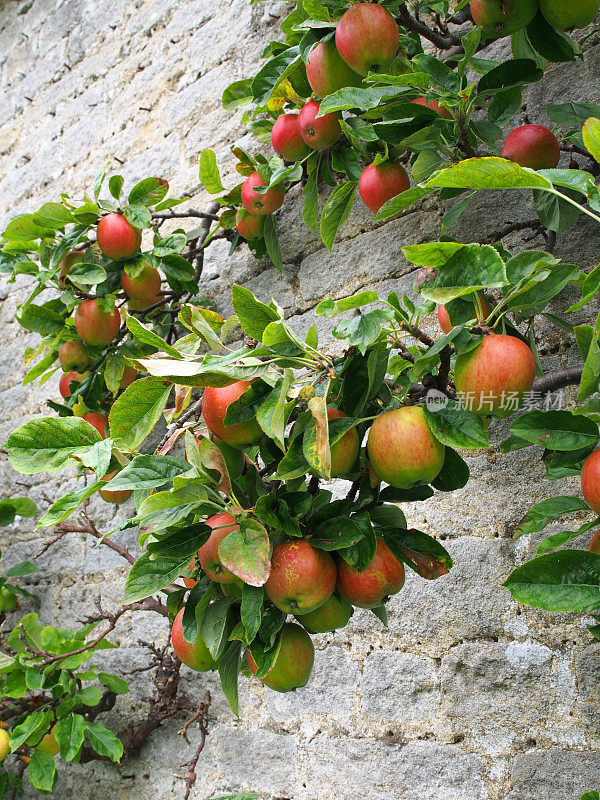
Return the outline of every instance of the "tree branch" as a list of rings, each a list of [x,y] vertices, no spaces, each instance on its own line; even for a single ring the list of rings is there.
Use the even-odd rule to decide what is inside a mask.
[[[543,394],[547,394],[558,389],[573,385],[577,385],[581,379],[583,370],[583,366],[575,366],[545,374],[535,379],[533,386],[533,391]]]

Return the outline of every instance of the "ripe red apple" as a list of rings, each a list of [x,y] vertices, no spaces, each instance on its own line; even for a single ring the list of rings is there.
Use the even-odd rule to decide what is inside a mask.
[[[380,4],[358,3],[349,8],[342,16],[337,25],[335,35],[335,44],[341,57],[351,69],[363,76],[371,72],[383,72],[389,67],[397,52],[399,43],[399,29],[393,18]]]
[[[530,124],[519,127],[513,130],[508,136],[501,151],[501,156],[506,158],[524,167],[528,167],[535,170],[556,168],[560,157],[560,144],[552,132],[543,126]]]
[[[315,610],[329,598],[334,591],[336,580],[336,569],[334,560],[328,552],[314,548],[303,538],[277,544],[273,549],[270,575],[265,585],[265,591],[275,606],[286,613],[301,615]]]
[[[438,305],[437,310],[437,315],[439,324],[442,331],[446,336],[453,328],[447,309],[444,305]],[[492,310],[490,304],[483,298],[481,298],[482,315],[478,319],[480,323],[488,317]]]
[[[543,15],[550,24],[555,28],[562,30],[570,28],[581,28],[586,26],[593,21],[600,7],[600,0],[540,0],[540,8]]]
[[[274,151],[286,161],[293,162],[301,160],[310,152],[300,133],[298,118],[298,114],[290,113],[285,113],[278,117],[271,131],[271,141]]]
[[[222,565],[218,551],[219,546],[223,539],[231,533],[239,529],[234,517],[226,512],[221,512],[207,519],[205,524],[214,529],[207,540],[198,551],[198,557],[201,567],[211,580],[220,583],[229,583],[239,580],[235,575]]]
[[[259,215],[268,215],[273,213],[281,207],[284,201],[285,193],[284,187],[280,185],[273,187],[263,194],[254,190],[266,185],[258,172],[253,172],[242,185],[241,192],[242,203],[248,213]]]
[[[593,535],[589,545],[588,550],[593,553],[600,554],[600,530]]]
[[[255,418],[248,421],[225,427],[224,420],[228,407],[248,390],[253,381],[239,381],[225,387],[217,388],[208,387],[204,389],[202,397],[202,413],[207,426],[214,435],[230,446],[239,449],[258,443],[262,436],[262,431]]]
[[[265,216],[261,216],[257,214],[251,214],[247,212],[245,208],[239,208],[235,217],[235,227],[239,234],[249,241],[251,241],[262,238],[263,234]]]
[[[83,419],[95,428],[102,437],[105,437],[106,431],[107,421],[106,417],[102,414],[98,412],[89,412],[83,415]]]
[[[141,244],[141,231],[130,224],[124,216],[116,213],[110,213],[99,220],[97,228],[97,244],[104,255],[111,259],[116,260],[133,256],[138,250]]]
[[[123,503],[130,498],[132,494],[132,490],[116,490],[100,489],[99,493],[103,500],[108,503],[119,504]],[[102,480],[106,482],[110,481],[117,473],[116,469],[103,477]]]
[[[298,619],[309,633],[314,634],[331,632],[343,628],[347,625],[353,610],[351,605],[335,592],[330,598],[323,603],[320,607],[313,611],[298,617]]]
[[[331,447],[331,477],[340,477],[348,473],[355,463],[359,453],[360,445],[359,437],[356,428],[353,428],[348,431],[336,442]],[[338,409],[334,408],[327,408],[328,420],[346,417],[346,415]]]
[[[405,575],[403,564],[392,553],[382,538],[377,536],[377,545],[375,555],[371,562],[363,571],[359,572],[340,558],[338,562],[338,570],[337,591],[345,600],[353,605],[363,608],[372,608],[380,604],[385,597],[399,592],[404,585]]]
[[[202,672],[210,671],[216,668],[217,665],[209,651],[199,630],[196,639],[194,643],[187,642],[183,635],[182,617],[183,619],[184,610],[182,607],[177,614],[174,620],[171,633],[171,642],[176,655],[180,661],[192,669]]]
[[[418,406],[406,406],[401,408],[387,412],[376,418],[369,432],[367,444],[368,457],[373,470],[380,479],[397,488],[408,488],[416,483],[430,483],[438,474],[443,466],[445,455],[445,447],[431,432],[422,407]]]
[[[581,474],[581,486],[583,495],[586,502],[593,511],[600,516],[600,448],[589,455],[584,463]]]
[[[82,251],[70,250],[64,257],[59,264],[60,270],[60,281],[62,282],[66,277],[70,269],[75,263],[79,263],[83,261],[84,255]]]
[[[310,637],[302,627],[293,623],[286,623],[283,627],[280,635],[279,650],[273,665],[265,677],[261,679],[262,683],[273,690],[280,692],[288,692],[304,686],[308,683],[314,662],[314,647]],[[255,675],[258,669],[250,650],[246,650],[247,661],[251,671]]]
[[[134,367],[130,366],[125,366],[119,384],[119,389],[125,389],[135,381],[138,375],[138,371]]]
[[[364,169],[359,180],[359,193],[363,201],[375,215],[387,201],[410,188],[410,182],[407,174],[403,167],[395,163],[387,161],[379,164],[372,164]]]
[[[333,41],[318,43],[311,52],[306,67],[308,81],[314,93],[322,99],[340,89],[347,87],[358,87],[362,85],[362,77],[348,66],[339,54]]]
[[[531,390],[535,379],[536,365],[532,351],[525,343],[516,337],[500,334],[492,334],[484,337],[479,347],[457,356],[455,367],[455,386],[461,400],[465,406],[476,413],[505,417],[513,413],[520,404],[523,394]]]
[[[145,300],[156,297],[161,287],[161,276],[157,269],[146,264],[141,273],[133,279],[124,270],[121,279],[121,284],[123,289],[130,298],[132,297],[138,300]]]
[[[417,98],[410,101],[412,103],[420,105],[425,106],[437,112],[441,117],[451,120],[452,116],[448,109],[439,105],[439,103],[435,100],[427,101],[426,97],[422,96],[422,97]]]
[[[62,375],[59,381],[59,391],[63,398],[68,399],[71,395],[70,383],[75,381],[79,383],[89,374],[87,373],[79,373],[75,371],[71,371]]]
[[[471,0],[470,6],[473,19],[475,24],[483,28],[487,36],[491,38],[500,38],[511,34],[527,26],[534,18],[538,9],[538,0]]]
[[[105,312],[100,306],[97,300],[89,299],[81,302],[77,307],[74,314],[74,320],[76,329],[84,343],[94,346],[104,346],[110,344],[119,332],[121,321],[118,309],[114,308],[112,313]]]
[[[76,371],[85,369],[89,362],[89,355],[83,343],[75,340],[73,340],[63,344],[60,348],[58,354],[59,360],[64,371],[76,370]]]
[[[337,140],[342,132],[339,122],[342,115],[338,112],[325,114],[321,117],[317,117],[321,104],[311,99],[301,109],[298,116],[301,137],[312,150],[323,150],[332,146]]]

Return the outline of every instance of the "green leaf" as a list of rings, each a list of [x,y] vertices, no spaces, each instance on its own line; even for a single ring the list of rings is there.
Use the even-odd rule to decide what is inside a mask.
[[[321,101],[318,117],[322,117],[325,113],[334,112],[351,109],[359,109],[364,111],[376,108],[384,98],[391,98],[400,95],[402,90],[392,86],[387,86],[383,87],[345,87],[336,91],[329,95]]]
[[[581,55],[581,50],[569,36],[553,27],[545,18],[540,9],[535,17],[526,28],[527,35],[532,45],[539,54],[550,61],[556,63],[565,62],[574,60],[577,55]]]
[[[522,167],[515,163],[498,157],[469,158],[455,165],[442,170],[427,181],[424,187],[474,189],[530,188],[551,189],[552,185],[550,181],[532,170]]]
[[[96,686],[89,686],[77,691],[76,698],[78,704],[80,703],[86,706],[95,706],[102,700],[103,694],[101,689]]]
[[[302,191],[304,203],[302,213],[302,217],[307,226],[316,232],[319,230],[318,221],[319,208],[318,201],[318,169],[315,168],[308,178],[304,186]]]
[[[600,379],[600,313],[597,318],[590,344],[586,357],[577,398],[580,404],[593,394],[599,391]]]
[[[108,689],[116,694],[125,694],[129,692],[129,686],[127,682],[113,674],[101,672],[97,675],[99,681],[108,688]]]
[[[453,94],[458,94],[460,87],[460,80],[456,73],[440,60],[431,55],[423,53],[419,53],[411,60],[418,71],[427,73],[431,78],[433,84],[445,92]]]
[[[352,518],[345,516],[339,516],[322,522],[316,526],[313,536],[310,541],[313,546],[326,551],[332,551],[350,547],[355,545],[362,539],[364,534],[362,529]]]
[[[220,176],[215,154],[213,150],[209,149],[205,149],[200,153],[199,168],[199,178],[205,189],[211,194],[217,194],[224,191]]]
[[[276,268],[282,271],[283,265],[274,217],[271,213],[270,215],[266,216],[263,229],[263,235],[268,256]]]
[[[537,444],[549,450],[567,451],[579,449],[597,443],[599,437],[597,424],[583,416],[574,416],[570,411],[539,411],[535,410],[522,415],[510,427],[511,433],[534,444]]]
[[[517,602],[544,609],[551,612],[570,612],[585,613],[600,609],[600,555],[579,550],[563,550],[536,558],[513,570],[504,584]]]
[[[93,749],[100,755],[107,757],[114,762],[119,762],[123,754],[123,745],[120,739],[100,722],[97,721],[93,722],[88,722],[85,735]]]
[[[356,181],[347,181],[338,185],[331,194],[326,203],[321,217],[320,228],[321,237],[324,244],[331,249],[337,233],[342,224],[348,219],[354,201],[356,190],[358,185]]]
[[[317,316],[333,317],[342,312],[355,309],[379,301],[377,294],[373,291],[364,291],[350,297],[335,301],[330,298],[326,298],[319,303],[315,312]]]
[[[377,221],[390,219],[394,217],[431,193],[431,190],[419,185],[410,188],[384,203],[384,204],[375,215],[374,219]]]
[[[478,93],[483,94],[538,81],[543,77],[544,71],[532,59],[519,58],[504,61],[483,75],[478,84]]]
[[[81,456],[88,452],[93,445],[101,440],[100,433],[80,417],[65,417],[61,418],[41,417],[29,421],[10,434],[6,447],[12,467],[21,474],[32,474],[43,471],[53,473],[62,470],[68,463],[71,456]]]
[[[449,401],[446,407],[433,412],[426,406],[423,408],[427,422],[434,436],[445,445],[461,449],[485,449],[490,447],[484,420],[479,416],[474,414],[455,401]]]
[[[23,561],[25,562],[20,562],[9,569],[4,574],[5,577],[20,577],[35,573],[40,571],[40,568],[36,565],[29,561]]]
[[[105,488],[111,491],[149,489],[162,487],[176,476],[186,472],[190,469],[190,465],[181,459],[167,455],[142,454],[137,456],[106,484]]]
[[[50,726],[53,716],[52,712],[48,710],[46,711],[38,711],[28,714],[22,722],[13,726],[10,732],[10,742],[11,752],[15,752],[22,745],[29,742],[33,742],[37,743],[42,734],[46,733]],[[37,615],[32,614],[25,617],[21,620],[21,626],[25,628],[26,634],[36,626],[35,635],[41,633],[41,627],[37,620]],[[34,646],[41,645],[37,638],[33,639],[31,636],[27,636],[28,642]],[[19,640],[23,653],[25,650],[25,645]],[[18,635],[18,628],[14,633]]]
[[[240,529],[228,534],[219,545],[218,551],[221,562],[226,567],[245,583],[254,586],[262,586],[269,577],[270,569],[270,542],[266,529],[256,520],[247,518],[238,520]]]
[[[590,103],[568,102],[563,104],[552,104],[548,105],[546,112],[552,121],[564,126],[571,127],[581,127],[589,117],[600,117],[600,106]]]
[[[570,496],[558,496],[544,500],[531,507],[519,523],[514,534],[515,539],[521,536],[537,532],[542,530],[549,524],[559,517],[569,514],[581,511],[589,511],[589,508],[585,502],[578,498]]]
[[[262,69],[257,73],[252,82],[252,91],[254,96],[254,100],[257,105],[261,105],[265,103],[277,87],[301,60],[299,47],[292,47],[285,50],[278,55],[268,61]]]
[[[110,434],[118,445],[133,449],[137,448],[146,438],[153,429],[164,411],[172,386],[167,382],[158,378],[151,377],[139,379],[126,388],[113,404],[109,416]]]
[[[242,624],[244,625],[247,643],[250,643],[255,638],[260,626],[262,615],[262,610],[265,597],[265,591],[263,587],[255,587],[245,583],[242,589],[242,598],[240,611]]]
[[[158,203],[165,198],[168,192],[168,185],[166,181],[155,177],[148,177],[136,184],[129,193],[128,201],[130,205],[152,206]]]
[[[462,457],[453,449],[447,446],[446,449],[444,462],[441,471],[432,482],[432,486],[440,491],[448,492],[463,488],[468,482],[470,475],[469,467]]]
[[[79,714],[72,714],[60,720],[54,728],[54,734],[60,748],[60,755],[66,761],[73,761],[79,753],[84,741],[84,733],[87,726],[86,720]],[[100,696],[96,702],[87,705],[95,705],[101,698],[102,694],[100,690],[96,689]],[[85,691],[94,688],[89,686]]]
[[[149,209],[144,205],[128,205],[123,209],[123,214],[130,224],[139,229],[142,229],[150,227],[152,219]]]
[[[238,641],[233,641],[229,645],[219,661],[218,669],[222,690],[233,713],[239,717],[238,682],[238,678],[241,664],[240,659],[242,646],[242,642]]]
[[[214,660],[219,661],[229,644],[229,637],[237,621],[236,606],[237,598],[218,598],[207,607],[200,626],[202,637]]]
[[[265,328],[272,322],[280,319],[279,314],[272,308],[257,300],[257,299],[250,290],[236,284],[232,288],[232,299],[235,312],[239,319],[242,328],[246,334],[257,341],[261,341]]]
[[[176,358],[182,358],[180,351],[173,347],[147,327],[142,324],[137,318],[130,316],[126,320],[127,327],[137,341],[149,345],[159,351],[167,353]]]
[[[583,124],[583,140],[586,147],[596,161],[600,163],[600,119],[591,117]]]
[[[60,203],[47,202],[40,209],[33,214],[33,220],[35,224],[45,228],[58,229],[64,228],[67,224],[76,222],[76,220],[72,213]]]
[[[141,556],[133,565],[126,580],[124,603],[130,603],[143,599],[165,588],[176,579],[189,564],[190,557],[188,553],[183,557],[175,557],[171,558],[159,557],[152,560],[146,555]]]
[[[52,793],[57,779],[56,767],[54,759],[50,754],[44,751],[34,750],[31,757],[28,767],[28,772],[29,780],[32,786],[39,791],[48,794]]]
[[[286,369],[283,377],[279,379],[258,410],[256,417],[261,428],[268,437],[274,440],[280,449],[285,452],[285,444],[284,440],[286,421],[286,406],[287,394],[294,381],[294,375],[291,369]]]
[[[253,98],[252,91],[252,79],[244,79],[231,83],[224,91],[222,97],[222,105],[227,110],[233,110],[241,106],[251,103]]]
[[[104,485],[103,481],[97,481],[80,490],[71,492],[57,499],[46,513],[38,522],[36,526],[36,530],[43,527],[50,527],[59,523],[66,519],[70,514]]]
[[[585,523],[574,531],[560,531],[559,533],[546,537],[537,548],[536,552],[537,556],[542,555],[563,546],[570,541],[588,531],[593,527],[597,527],[600,520],[596,518],[591,522]]]
[[[445,303],[453,299],[469,294],[478,289],[491,288],[500,288],[508,283],[504,262],[496,249],[488,245],[469,244],[457,250],[443,265],[438,268],[430,279],[421,285],[420,292],[425,299],[432,300],[437,303]],[[408,252],[407,259],[414,260],[414,250],[404,249]]]

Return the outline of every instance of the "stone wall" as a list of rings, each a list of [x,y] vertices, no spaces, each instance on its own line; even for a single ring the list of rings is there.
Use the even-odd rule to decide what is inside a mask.
[[[406,508],[409,523],[442,539],[457,563],[448,577],[429,583],[408,575],[406,589],[390,602],[390,628],[385,631],[370,613],[359,611],[345,631],[318,638],[314,676],[308,688],[284,697],[242,678],[240,720],[230,715],[214,677],[196,676],[184,667],[184,684],[199,699],[207,685],[213,693],[210,736],[199,765],[195,800],[248,789],[291,800],[573,800],[600,782],[599,704],[600,660],[582,619],[548,615],[516,605],[500,584],[516,563],[533,554],[536,541],[512,542],[515,525],[530,504],[552,494],[577,492],[577,481],[545,482],[541,466],[528,449],[505,457],[494,448],[469,457],[473,478],[467,489]],[[194,190],[193,204],[201,209],[208,200],[197,183],[198,152],[214,146],[226,174],[234,177],[230,144],[252,145],[239,126],[240,113],[223,112],[219,96],[228,82],[250,75],[287,4],[269,1],[250,6],[247,0],[139,0],[102,3],[91,0],[0,0],[0,218],[33,208],[66,190],[80,196],[104,160],[118,158],[129,181],[151,174],[168,178],[175,192]],[[438,238],[442,210],[435,200],[385,226],[374,226],[359,202],[331,254],[302,223],[297,190],[291,192],[279,219],[285,266],[282,274],[242,250],[229,259],[223,242],[210,247],[201,290],[223,311],[230,310],[229,287],[241,281],[264,299],[276,296],[300,332],[310,325],[313,307],[324,294],[340,297],[365,287],[411,293],[414,275],[400,252],[403,245]],[[190,748],[177,735],[178,719],[155,734],[136,760],[122,769],[106,764],[64,767],[56,798],[144,800],[182,797],[182,765],[194,751],[199,732],[193,730]],[[40,560],[41,573],[29,582],[42,599],[43,620],[64,625],[83,614],[98,593],[114,603],[120,598],[125,570],[114,554],[71,536]],[[42,387],[21,385],[24,348],[36,342],[13,322],[15,307],[24,298],[25,283],[1,286],[0,440],[30,416],[45,413],[45,398],[57,396],[57,379]],[[541,105],[573,99],[599,101],[600,46],[590,38],[584,62],[557,67],[528,93],[531,121],[543,121]],[[480,196],[466,214],[457,233],[464,241],[487,236],[510,221],[532,216],[528,193]],[[143,665],[148,657],[138,640],[166,641],[167,625],[140,614],[126,621],[113,638],[123,646],[104,658],[117,671]],[[560,239],[556,253],[579,264],[597,262],[599,236],[592,224],[583,223]],[[40,547],[30,523],[22,520],[4,532],[4,566],[32,556]],[[46,476],[16,477],[3,456],[0,465],[0,496],[28,493],[43,506],[42,489],[53,491]],[[118,702],[115,725],[141,715],[149,688],[145,674],[132,677],[132,695]],[[548,367],[563,366],[574,358],[554,328],[540,328],[540,344]],[[112,509],[100,504],[93,510],[101,528],[110,524]],[[493,441],[500,442],[508,427],[503,423],[492,427]],[[62,491],[72,487],[73,477],[59,476]],[[523,247],[523,237],[515,234],[506,246]],[[120,537],[135,549],[135,537],[130,531]],[[320,321],[325,338],[332,324]]]

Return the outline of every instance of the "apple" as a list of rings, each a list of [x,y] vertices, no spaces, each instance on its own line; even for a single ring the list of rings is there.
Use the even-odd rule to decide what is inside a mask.
[[[133,367],[128,365],[124,367],[124,369],[119,384],[119,389],[125,389],[135,381],[138,375],[138,371]]]
[[[314,647],[310,637],[306,631],[298,625],[293,623],[287,623],[283,626],[279,639],[279,650],[272,666],[265,677],[260,679],[263,684],[272,689],[279,692],[288,692],[304,686],[308,683],[314,662]],[[250,671],[255,675],[259,670],[249,649],[245,652]]]
[[[588,550],[593,553],[600,554],[600,530],[593,535],[589,545]]]
[[[600,448],[589,455],[584,463],[581,474],[581,487],[584,498],[588,505],[596,514],[600,516]]]
[[[543,15],[550,24],[555,28],[562,30],[573,27],[577,28],[581,28],[586,26],[593,21],[600,7],[600,0],[540,0],[540,8]]]
[[[301,137],[312,150],[323,150],[332,146],[337,140],[342,132],[339,122],[342,115],[338,112],[325,114],[321,117],[317,117],[321,104],[311,99],[301,109],[298,116]]]
[[[222,454],[231,480],[236,480],[242,475],[245,465],[245,459],[243,451],[236,448],[232,447],[214,435],[211,435],[212,442],[218,447]]]
[[[205,524],[214,529],[207,540],[198,551],[198,557],[201,567],[211,580],[220,583],[231,583],[239,580],[235,575],[222,565],[218,551],[219,546],[225,537],[239,529],[234,517],[226,512],[221,512],[207,519]]]
[[[182,620],[185,608],[181,608],[177,614],[172,625],[171,636],[172,645],[176,655],[182,663],[195,670],[201,672],[207,672],[215,669],[217,665],[209,651],[199,630],[195,642],[191,643],[186,640],[183,635]]]
[[[391,64],[397,52],[399,43],[399,29],[393,18],[381,5],[368,3],[359,3],[350,7],[341,17],[336,27],[335,36],[335,44],[341,57],[351,69],[363,76],[371,72],[384,72]]]
[[[353,428],[348,431],[336,442],[330,447],[331,453],[331,477],[339,477],[348,473],[356,462],[360,447],[360,441],[356,428]],[[346,415],[338,409],[334,408],[328,408],[327,411],[328,420],[346,417]]]
[[[116,504],[120,504],[126,502],[132,495],[132,490],[114,490],[100,489],[99,494],[105,502]],[[111,480],[117,473],[117,469],[102,477],[102,481],[107,482]]]
[[[257,214],[250,214],[243,208],[239,208],[235,216],[235,227],[238,233],[247,240],[251,241],[262,238],[263,234],[265,216],[261,216]]]
[[[427,101],[426,97],[422,96],[422,97],[417,98],[410,101],[412,103],[420,105],[425,106],[437,112],[441,116],[446,119],[451,119],[452,115],[449,110],[439,105],[439,103],[435,100]]]
[[[123,215],[116,213],[110,213],[100,219],[97,228],[97,244],[104,255],[111,259],[116,260],[132,257],[140,248],[142,236],[140,230],[132,225]]]
[[[9,587],[9,585],[0,586],[0,612],[10,612],[14,611],[18,604],[17,597],[14,590]]]
[[[449,314],[445,306],[446,305],[438,305],[437,310],[437,314],[438,322],[442,331],[446,336],[454,327],[450,320]],[[474,311],[474,316],[477,316],[479,322],[483,322],[488,317],[492,310],[492,308],[485,298],[481,298],[482,317],[478,317],[476,309]]]
[[[106,417],[102,414],[98,412],[89,412],[84,414],[82,418],[95,428],[102,437],[105,437],[107,422]]]
[[[76,330],[85,344],[96,346],[105,346],[111,343],[119,333],[121,322],[119,310],[115,307],[112,313],[105,312],[99,304],[98,300],[89,299],[81,302],[77,307],[74,314],[74,319]]]
[[[293,162],[303,159],[310,151],[307,145],[302,138],[299,127],[298,114],[290,113],[285,113],[278,117],[272,128],[271,135],[271,141],[274,151],[286,161]]]
[[[70,269],[75,263],[79,263],[83,261],[84,255],[82,251],[70,250],[64,257],[59,264],[60,270],[60,282],[64,281]]]
[[[410,182],[407,174],[403,167],[393,162],[387,161],[377,164],[372,164],[364,169],[361,175],[358,186],[361,199],[375,215],[387,201],[410,188]]]
[[[506,158],[524,167],[528,167],[535,170],[555,168],[559,162],[560,154],[560,144],[552,132],[544,126],[529,124],[514,129],[507,137],[501,151],[501,156]]]
[[[408,488],[417,483],[427,484],[434,480],[443,466],[445,455],[445,446],[432,434],[421,406],[405,406],[398,409],[387,412],[377,417],[370,429],[367,444],[368,457],[373,470],[380,479],[397,488]]]
[[[342,598],[336,593],[335,593],[319,607],[313,611],[298,617],[298,619],[308,632],[312,634],[325,633],[332,632],[346,626],[353,612],[352,606],[346,600]]]
[[[204,389],[202,397],[202,411],[205,422],[210,431],[218,438],[230,446],[239,449],[258,443],[262,436],[262,430],[255,418],[226,427],[224,421],[228,407],[247,391],[253,381],[238,381],[228,386],[218,388],[208,387]]]
[[[85,369],[89,362],[89,355],[83,343],[75,340],[64,343],[60,348],[58,354],[59,360],[64,371],[67,372],[72,370],[79,371]]]
[[[328,552],[312,547],[306,539],[296,539],[275,545],[272,555],[270,575],[264,586],[268,596],[275,606],[286,613],[300,615],[313,611],[325,602],[333,593],[336,581],[336,567],[333,558]]]
[[[362,85],[362,77],[348,66],[339,54],[333,41],[318,43],[311,52],[306,67],[308,81],[314,93],[322,99],[336,91],[346,87],[358,87]]]
[[[7,730],[0,728],[0,762],[3,762],[6,757],[10,752],[10,736]]]
[[[472,16],[476,25],[483,28],[487,36],[491,38],[500,38],[511,34],[525,27],[533,20],[537,13],[539,4],[538,0],[471,0],[470,7]]]
[[[455,365],[455,386],[464,406],[479,414],[491,414],[498,417],[506,417],[515,411],[522,399],[523,394],[531,390],[535,379],[536,365],[534,356],[527,344],[513,336],[501,334],[492,334],[484,337],[481,343],[476,348],[458,356]]]
[[[271,214],[278,210],[283,204],[285,195],[285,189],[281,185],[272,187],[264,194],[259,193],[254,189],[267,186],[258,172],[254,172],[246,179],[242,185],[241,192],[241,197],[243,205],[248,213],[262,216]]]
[[[380,604],[385,597],[397,593],[402,589],[405,579],[405,573],[403,565],[392,553],[385,542],[381,537],[377,537],[376,552],[371,562],[361,573],[340,558],[338,562],[338,571],[337,590],[342,598],[353,605],[363,608],[372,608]]]
[[[54,725],[50,732],[44,735],[40,742],[37,744],[36,749],[39,751],[45,752],[53,756],[57,755],[60,751],[60,747],[56,739],[54,731],[55,727]]]
[[[71,371],[62,375],[59,381],[59,391],[63,398],[68,399],[71,395],[70,383],[75,382],[79,383],[90,373],[79,373],[75,371]]]
[[[145,265],[140,274],[133,278],[128,275],[126,271],[123,271],[121,281],[122,288],[130,298],[132,297],[138,300],[146,300],[157,296],[161,287],[161,276],[157,269],[149,265]]]

